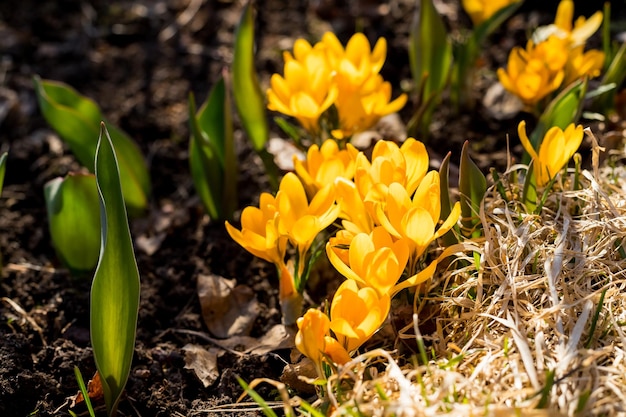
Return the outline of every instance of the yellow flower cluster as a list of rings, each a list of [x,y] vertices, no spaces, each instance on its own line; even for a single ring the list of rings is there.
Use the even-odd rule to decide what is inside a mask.
[[[418,273],[418,263],[430,243],[450,230],[458,221],[460,214],[460,203],[456,204],[449,217],[440,226],[439,221],[441,209],[439,174],[435,171],[428,172],[429,160],[425,145],[410,137],[400,146],[392,142],[380,141],[375,145],[370,159],[350,146],[340,151],[332,140],[327,140],[320,149],[313,147],[309,150],[307,162],[296,162],[297,173],[316,189],[324,190],[329,186],[333,186],[342,226],[326,245],[326,252],[331,263],[346,279],[339,287],[332,300],[329,317],[315,309],[310,309],[297,322],[299,330],[296,340],[297,349],[314,361],[321,376],[322,362],[327,358],[336,363],[345,363],[349,358],[349,354],[358,348],[382,326],[389,312],[391,298],[400,290],[417,285],[431,278],[436,268],[436,260]]]
[[[400,110],[408,100],[404,93],[391,102],[391,84],[383,80],[379,72],[385,60],[387,46],[384,38],[379,39],[372,51],[368,39],[361,33],[353,34],[345,49],[333,33],[324,34],[321,41],[313,45],[302,39],[298,39],[294,45],[293,53],[284,52],[284,76],[275,73],[271,78],[271,87],[267,92],[269,109],[296,118],[304,128],[312,134],[318,136],[323,130],[320,126],[320,118],[331,106],[335,106],[338,116],[338,125],[331,126],[333,136],[338,139],[347,138],[355,133],[369,129],[383,116]]]
[[[560,0],[554,25],[537,29],[535,39],[528,42],[526,48],[516,47],[510,52],[506,70],[502,68],[498,69],[498,77],[503,86],[509,91],[519,97],[525,105],[532,106],[562,85],[568,85],[575,80],[585,76],[595,77],[599,75],[605,59],[604,53],[598,50],[591,50],[584,52],[585,42],[600,27],[602,20],[602,12],[598,11],[588,19],[580,16],[572,26],[574,2],[570,0]]]
[[[470,17],[474,25],[477,26],[489,19],[497,12],[505,7],[517,2],[521,0],[462,0],[462,5],[463,7]]]

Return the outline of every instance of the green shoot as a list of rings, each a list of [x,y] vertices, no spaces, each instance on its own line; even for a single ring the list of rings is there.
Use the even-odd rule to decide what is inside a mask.
[[[115,416],[119,400],[129,375],[134,349],[140,290],[140,282],[120,182],[120,178],[115,149],[104,123],[102,123],[95,161],[95,172],[100,200],[101,226],[101,244],[99,261],[94,276],[91,292],[91,341],[97,369],[100,374],[108,415]]]
[[[71,174],[64,178],[57,178],[50,181],[44,186],[44,193],[49,223],[49,229],[53,245],[62,263],[73,272],[79,272],[93,271],[97,263],[100,249],[100,228],[99,201],[95,177],[91,174]]]
[[[487,189],[486,179],[478,167],[469,156],[469,142],[467,141],[463,144],[459,169],[459,189],[461,201],[462,222],[465,236],[478,237],[482,235],[482,228],[479,216],[481,204]]]
[[[409,49],[409,55],[412,77],[420,94],[418,98],[419,104],[416,113],[421,113],[420,120],[414,120],[413,130],[418,128],[422,137],[426,137],[434,109],[439,100],[441,94],[447,85],[452,64],[452,45],[450,41],[442,18],[434,7],[432,0],[425,0],[420,3],[419,12],[415,16],[410,30]],[[415,130],[409,134],[415,136]]]
[[[189,98],[189,113],[190,127],[189,162],[194,184],[208,214],[214,220],[225,220],[230,219],[237,205],[237,196],[236,192],[238,165],[234,149],[234,143],[232,127],[232,114],[229,94],[225,80],[221,78],[213,88],[207,100],[197,113],[193,94]]]
[[[96,149],[100,123],[104,118],[98,105],[87,97],[82,96],[68,85],[58,82],[45,80],[35,77],[34,82],[40,108],[46,120],[68,145],[80,163],[87,167],[90,171],[94,173],[94,157]],[[113,143],[119,154],[118,160],[124,198],[126,206],[132,215],[139,215],[144,212],[147,206],[151,186],[147,166],[138,147],[127,134],[114,126],[109,125],[110,135]]]

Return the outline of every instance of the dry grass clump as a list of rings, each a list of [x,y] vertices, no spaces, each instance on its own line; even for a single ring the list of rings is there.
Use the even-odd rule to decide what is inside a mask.
[[[550,194],[538,214],[527,214],[513,196],[520,191],[516,182],[503,183],[506,194],[500,194],[495,186],[488,192],[481,215],[485,236],[481,242],[480,267],[477,271],[472,254],[453,262],[433,285],[428,296],[421,300],[420,308],[428,304],[439,306],[435,333],[421,337],[415,324],[410,335],[425,346],[420,364],[400,367],[394,354],[383,350],[367,352],[351,361],[355,366],[345,366],[329,384],[354,386],[340,398],[329,395],[335,415],[412,416],[452,415],[457,416],[495,416],[626,415],[626,276],[626,169],[606,168],[599,170],[596,165],[593,173],[584,170],[578,177],[579,189],[573,190],[574,172]],[[503,178],[513,178],[520,167],[513,167]],[[384,372],[376,373],[383,363]]]

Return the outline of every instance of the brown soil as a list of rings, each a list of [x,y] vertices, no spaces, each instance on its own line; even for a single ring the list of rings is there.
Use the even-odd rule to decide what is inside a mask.
[[[201,103],[223,68],[231,64],[233,34],[243,2],[224,0],[175,0],[59,1],[11,0],[0,2],[0,151],[9,151],[7,173],[0,206],[0,247],[4,265],[0,288],[0,416],[68,415],[69,400],[78,390],[72,368],[78,366],[86,378],[94,374],[95,366],[89,342],[89,277],[77,279],[61,266],[50,243],[42,188],[47,181],[82,168],[44,120],[38,108],[31,79],[35,75],[65,82],[99,103],[105,115],[137,141],[148,161],[153,185],[150,213],[144,218],[130,221],[133,237],[155,238],[156,250],[149,254],[143,246],[135,248],[142,281],[137,341],[130,378],[119,411],[126,416],[186,416],[236,401],[242,390],[234,377],[238,374],[248,381],[258,377],[279,378],[285,364],[291,361],[289,348],[267,354],[241,356],[226,352],[218,358],[219,378],[206,389],[192,370],[185,369],[183,346],[191,342],[211,347],[203,338],[179,332],[184,329],[206,333],[195,284],[198,274],[217,274],[253,288],[262,309],[250,336],[259,337],[280,321],[275,272],[265,263],[253,258],[229,238],[222,224],[208,221],[193,188],[187,160],[187,96],[191,91]],[[258,68],[264,86],[273,72],[282,72],[281,50],[290,48],[295,37],[314,38],[330,28],[344,41],[359,27],[372,40],[384,35],[389,41],[388,59],[382,74],[399,90],[401,80],[408,80],[407,34],[413,11],[413,1],[396,0],[384,5],[367,0],[334,2],[326,1],[295,2],[272,0],[257,2]],[[454,117],[444,108],[437,111],[430,148],[434,159],[452,150],[457,161],[461,143],[468,138],[480,150],[482,167],[503,163],[504,137],[513,132],[519,118],[500,122],[491,118],[479,104],[476,113]],[[240,130],[235,134],[241,163],[239,207],[255,203],[258,194],[269,187],[259,162]],[[510,46],[523,43],[527,22],[539,22],[542,17],[527,7],[493,38],[493,44],[484,55],[485,69],[501,65]],[[469,26],[469,19],[459,11],[457,3],[448,0],[446,18],[451,27]],[[260,393],[269,400],[278,398],[272,387],[259,387]],[[188,22],[180,22],[195,5],[199,7]],[[258,411],[236,411],[226,415],[258,415]],[[476,94],[484,93],[483,84],[476,86]],[[405,121],[411,110],[409,105],[402,116]],[[73,411],[85,413],[82,404]]]

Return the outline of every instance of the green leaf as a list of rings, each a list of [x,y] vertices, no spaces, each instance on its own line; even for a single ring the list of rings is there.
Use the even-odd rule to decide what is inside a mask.
[[[459,170],[459,188],[461,204],[462,222],[465,231],[465,235],[474,237],[481,236],[483,232],[479,229],[481,222],[479,217],[480,205],[486,192],[487,188],[486,178],[478,167],[469,156],[469,142],[465,141],[462,149]]]
[[[626,42],[621,44],[620,48],[618,49],[608,67],[599,88],[608,88],[606,87],[612,85],[620,86],[626,77]],[[616,89],[612,89],[607,93],[593,99],[592,107],[597,111],[605,115],[615,111],[615,98],[617,91]]]
[[[210,217],[215,220],[230,219],[237,205],[237,195],[236,191],[238,171],[233,139],[231,105],[224,78],[221,78],[213,88],[207,100],[196,115],[196,107],[193,95],[189,97],[189,115],[191,135],[190,139],[189,156],[190,167],[195,187]]]
[[[99,261],[96,269],[91,291],[91,339],[96,365],[101,378],[108,415],[113,417],[116,413],[118,402],[128,378],[134,350],[140,291],[140,282],[124,203],[116,154],[111,138],[103,122],[96,152],[95,172],[100,200],[101,230],[101,245]]]
[[[583,79],[571,84],[564,90],[557,95],[548,105],[540,117],[537,125],[529,138],[535,149],[539,149],[540,142],[542,141],[545,134],[550,128],[556,126],[564,130],[569,124],[577,122],[581,115],[584,102],[584,98],[587,90],[587,80]]]
[[[44,186],[44,193],[49,223],[49,229],[53,245],[62,263],[72,271],[77,272],[93,271],[98,261],[100,246],[100,231],[99,200],[96,183],[95,176],[90,174],[70,174],[65,178],[57,178],[50,181]]]
[[[451,155],[451,152],[449,152],[442,161],[439,169],[440,185],[440,197],[441,203],[440,220],[444,222],[448,218],[452,211],[452,205],[450,197],[449,172],[449,163]],[[453,244],[458,243],[458,239],[455,236],[453,230],[449,230],[446,234],[443,235],[442,239],[445,246],[450,246]],[[456,225],[453,229],[457,229]]]
[[[409,47],[409,54],[412,76],[415,83],[425,83],[422,87],[418,86],[418,91],[421,91],[420,104],[428,107],[422,110],[423,114],[420,127],[423,133],[427,133],[434,106],[438,101],[440,95],[448,83],[452,59],[452,45],[442,18],[436,10],[431,0],[422,0],[418,12],[417,10],[410,30]],[[433,95],[437,98],[425,104],[428,98]]]
[[[6,163],[8,155],[7,151],[0,156],[0,196],[1,194],[3,189],[4,181],[6,170]]]
[[[94,160],[100,123],[105,120],[97,104],[90,99],[80,95],[77,91],[65,84],[53,81],[45,80],[35,77],[34,82],[40,108],[47,121],[67,144],[78,160],[92,172],[94,171]],[[112,141],[119,154],[120,174],[125,201],[129,211],[134,215],[140,215],[147,207],[150,190],[150,180],[146,164],[137,145],[121,130],[109,124],[109,130]]]
[[[87,407],[89,415],[92,417],[95,417],[95,413],[91,403],[91,400],[89,396],[88,390],[85,384],[81,373],[78,367],[74,365],[74,372],[80,391],[83,396],[84,401]]]
[[[264,96],[259,85],[254,64],[254,24],[252,2],[248,2],[243,11],[235,36],[233,64],[233,91],[236,105],[242,124],[256,151],[263,150],[269,138],[269,130],[266,117]]]

